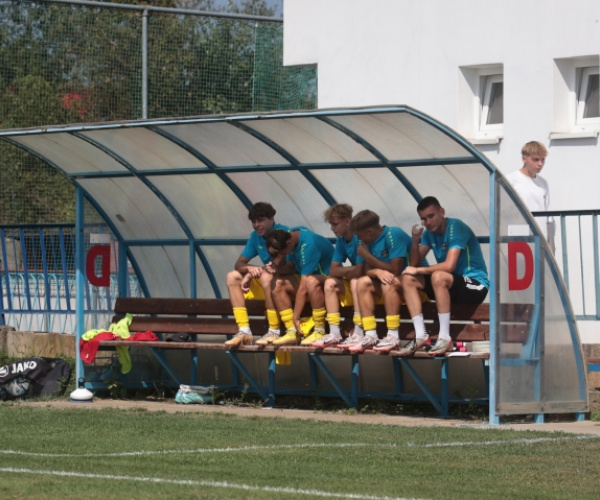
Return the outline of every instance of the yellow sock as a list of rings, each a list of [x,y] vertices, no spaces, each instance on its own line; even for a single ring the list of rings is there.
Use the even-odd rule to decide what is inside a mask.
[[[267,309],[266,311],[266,315],[269,326],[269,329],[274,330],[279,330],[280,328],[280,319],[278,314],[276,310],[274,309]]]
[[[327,316],[327,322],[331,327],[331,325],[338,326],[341,324],[341,314],[339,313],[328,313]]]
[[[365,332],[370,331],[375,331],[376,329],[376,321],[375,316],[371,316],[367,317],[362,317],[363,328]]]
[[[353,323],[358,326],[361,327],[363,327],[363,321],[362,317],[360,313],[355,312],[353,316]]]
[[[318,309],[314,309],[313,312],[313,318],[314,324],[316,329],[324,329],[325,325],[326,309],[324,308],[320,308]]]
[[[280,312],[281,319],[283,322],[287,330],[291,330],[291,329],[295,330],[295,326],[293,320],[293,311],[291,308]]]
[[[387,316],[386,317],[386,323],[388,330],[398,330],[400,325],[400,315],[389,315]]]
[[[249,328],[249,319],[247,309],[246,307],[234,307],[233,310],[234,316],[236,323],[240,329],[243,328]]]

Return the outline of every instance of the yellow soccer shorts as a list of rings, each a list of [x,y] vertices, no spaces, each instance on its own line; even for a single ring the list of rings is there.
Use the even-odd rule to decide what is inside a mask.
[[[250,283],[250,287],[249,291],[244,294],[244,298],[248,300],[265,300],[265,295],[264,290],[261,284],[260,279],[256,278],[252,278]]]
[[[344,286],[344,293],[338,294],[341,306],[353,306],[353,298],[352,294],[350,281],[346,280],[347,279],[342,279]]]

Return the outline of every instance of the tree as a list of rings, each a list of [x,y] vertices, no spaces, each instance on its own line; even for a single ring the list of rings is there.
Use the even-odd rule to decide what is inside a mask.
[[[0,127],[8,128],[70,123],[137,119],[142,117],[142,14],[138,11],[93,7],[85,5],[0,1]],[[288,98],[283,105],[281,99],[290,83],[297,85],[295,73],[264,69],[258,82],[256,75],[257,39],[262,45],[263,60],[274,60],[281,67],[282,28],[263,30],[258,22],[233,19],[221,19],[150,11],[148,18],[148,118],[239,112],[297,107]],[[0,141],[0,205],[2,222],[69,222],[73,220],[74,204],[71,185],[53,170],[45,166],[38,160]],[[229,12],[268,16],[274,14],[263,0],[246,0],[228,5]],[[162,0],[151,5],[214,11],[216,3],[212,0]],[[297,102],[310,103],[310,98],[294,97]],[[146,4],[140,0],[126,0],[128,4]],[[271,92],[268,100],[262,97],[262,92]]]

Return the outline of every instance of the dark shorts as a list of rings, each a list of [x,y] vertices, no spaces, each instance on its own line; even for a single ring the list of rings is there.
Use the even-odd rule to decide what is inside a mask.
[[[488,293],[488,289],[476,280],[471,278],[454,273],[452,273],[453,279],[453,283],[450,290],[451,303],[462,304],[479,304],[484,301]],[[431,275],[424,275],[425,285],[424,291],[430,299],[435,300],[435,295],[431,283]]]

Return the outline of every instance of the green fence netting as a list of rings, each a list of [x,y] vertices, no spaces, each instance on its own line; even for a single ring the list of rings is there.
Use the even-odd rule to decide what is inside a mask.
[[[293,109],[316,109],[316,70],[312,68],[283,68],[283,28],[282,23],[200,16],[191,13],[116,9],[114,5],[92,6],[76,3],[0,1],[0,128],[10,128],[59,124]],[[58,172],[25,152],[0,142],[0,224],[28,224],[74,222],[74,189]],[[212,7],[212,1],[194,2],[194,8]],[[86,222],[98,219],[92,210],[86,210]],[[259,15],[270,15],[265,5]]]

